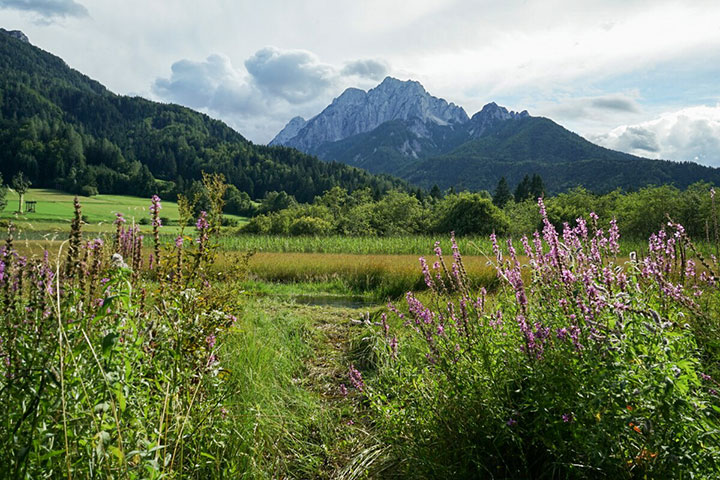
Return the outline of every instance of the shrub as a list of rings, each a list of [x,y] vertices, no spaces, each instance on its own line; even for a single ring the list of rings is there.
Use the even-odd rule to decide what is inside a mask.
[[[79,193],[81,195],[85,197],[89,197],[97,195],[99,194],[97,187],[90,185],[85,185],[80,188]]]
[[[302,216],[292,221],[289,228],[289,233],[292,235],[326,235],[331,233],[332,225],[327,221],[323,219],[314,217]]]
[[[395,469],[423,478],[597,478],[713,478],[720,474],[720,404],[716,382],[707,370],[718,363],[718,355],[704,345],[692,324],[702,321],[717,325],[717,309],[707,312],[717,294],[717,265],[699,268],[685,256],[686,237],[681,226],[672,223],[651,238],[647,258],[632,257],[625,265],[617,263],[619,231],[614,220],[606,231],[581,219],[558,235],[540,203],[544,231],[521,243],[528,262],[523,267],[512,243],[508,241],[509,258],[504,258],[493,235],[496,271],[504,286],[494,299],[469,289],[460,252],[453,240],[453,264],[447,267],[438,245],[433,266],[421,259],[423,274],[432,295],[424,300],[408,292],[405,314],[392,307],[403,326],[391,328],[392,319],[381,318],[379,358],[364,376],[351,365],[350,381],[368,403],[383,442],[393,447],[386,461],[396,461]]]
[[[448,196],[439,207],[440,213],[435,230],[445,232],[453,231],[459,235],[467,235],[476,234],[487,235],[494,232],[501,234],[507,231],[509,227],[509,223],[503,212],[488,199],[478,194],[463,193],[458,195]]]

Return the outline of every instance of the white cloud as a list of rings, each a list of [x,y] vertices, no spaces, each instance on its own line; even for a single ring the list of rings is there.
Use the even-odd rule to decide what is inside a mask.
[[[323,63],[311,52],[300,50],[282,50],[275,47],[266,47],[259,50],[244,62],[244,69],[234,66],[229,57],[219,54],[212,54],[203,61],[181,60],[172,64],[170,78],[157,78],[152,86],[152,92],[160,99],[188,106],[222,118],[245,135],[257,141],[267,142],[281,129],[289,118],[296,115],[310,116],[319,112],[344,88],[359,81],[363,83],[375,82],[378,74],[387,72],[387,64],[380,60],[363,59],[349,62],[342,69]]]
[[[246,60],[244,64],[251,77],[253,82],[257,87],[268,95],[281,97],[291,103],[303,103],[312,100],[325,91],[332,84],[335,73],[333,67],[321,63],[317,57],[310,52],[302,50],[295,50],[283,51],[274,47],[265,47]]]
[[[713,106],[696,106],[662,114],[657,118],[637,124],[620,126],[605,134],[591,137],[590,140],[606,147],[645,157],[666,159],[678,161],[691,161],[720,168],[720,104]]]
[[[75,17],[88,17],[89,13],[85,6],[72,0],[0,0],[0,9],[9,9],[30,12],[38,16],[36,20],[42,23],[50,23],[54,18]]]
[[[380,81],[386,77],[389,69],[388,63],[381,60],[370,59],[348,62],[342,69],[340,74],[347,76],[356,76],[360,78],[365,78]]]
[[[581,120],[589,122],[603,122],[610,118],[640,113],[642,109],[634,96],[620,93],[614,93],[605,95],[586,97],[560,97],[552,101],[538,105],[540,111],[555,119],[561,118],[565,120]]]
[[[720,74],[720,4],[715,0],[582,0],[507,0],[500,2],[469,0],[366,0],[324,0],[243,2],[178,0],[171,2],[123,1],[122,7],[106,0],[0,0],[5,28],[23,30],[34,44],[59,56],[73,67],[122,94],[133,93],[185,103],[225,120],[253,140],[266,141],[294,115],[315,115],[346,87],[372,88],[387,73],[420,81],[430,93],[463,106],[471,114],[492,100],[515,110],[528,109],[531,114],[549,116],[570,129],[586,135],[604,133],[618,125],[636,125],[662,112],[720,101],[716,80]],[[45,17],[19,8],[76,4],[93,15],[72,19],[78,28],[67,28],[62,21],[43,26],[34,20]],[[216,81],[207,78],[215,66],[226,76]],[[635,104],[612,103],[612,95],[630,98]],[[228,56],[221,60],[206,59],[211,52],[223,52]],[[178,59],[193,59],[190,63],[168,70]],[[243,63],[252,58],[257,79]],[[260,54],[266,44],[281,47]],[[392,68],[381,68],[384,59]]]

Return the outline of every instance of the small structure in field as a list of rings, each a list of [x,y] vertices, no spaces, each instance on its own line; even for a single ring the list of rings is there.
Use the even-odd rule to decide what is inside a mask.
[[[36,207],[37,201],[26,201],[25,204],[25,213],[36,213]]]

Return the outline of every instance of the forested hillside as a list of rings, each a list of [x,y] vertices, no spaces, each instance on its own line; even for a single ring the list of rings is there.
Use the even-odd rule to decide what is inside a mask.
[[[409,165],[403,172],[398,172],[402,178],[419,185],[429,187],[436,184],[442,188],[453,186],[457,189],[466,189],[476,190],[493,188],[502,175],[512,183],[517,183],[526,175],[535,173],[541,175],[548,193],[558,193],[580,186],[595,192],[604,193],[620,188],[624,190],[633,190],[650,185],[672,184],[679,188],[685,188],[698,181],[720,183],[720,170],[690,162],[676,162],[643,158],[601,147],[566,129],[549,119],[541,117],[525,117],[512,122],[503,122],[496,125],[479,138],[468,141],[446,154],[429,158]]]
[[[351,190],[367,186],[378,194],[402,183],[387,176],[375,176],[358,169],[335,163],[326,163],[292,149],[254,145],[222,122],[184,107],[153,102],[142,98],[116,95],[99,83],[68,67],[62,59],[6,34],[0,34],[0,172],[8,180],[21,170],[30,177],[34,186],[59,188],[76,193],[92,194],[97,192],[148,195],[160,191],[168,192],[183,191],[205,171],[223,173],[229,182],[253,198],[262,198],[270,191],[285,191],[302,201],[310,201],[335,185]]]

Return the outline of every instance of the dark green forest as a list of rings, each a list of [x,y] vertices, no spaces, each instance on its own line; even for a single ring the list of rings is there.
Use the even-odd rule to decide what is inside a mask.
[[[3,34],[0,38],[0,171],[7,180],[22,170],[37,187],[58,188],[78,194],[113,193],[146,196],[155,193],[174,193],[187,191],[200,177],[202,171],[223,173],[229,183],[252,198],[262,198],[270,191],[286,191],[305,203],[336,185],[346,189],[369,188],[378,195],[392,188],[404,187],[401,181],[385,176],[372,175],[359,169],[336,163],[327,163],[289,148],[254,145],[222,122],[184,107],[153,102],[141,98],[116,95],[97,82],[68,67],[63,60],[29,44]]]

